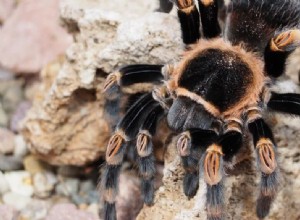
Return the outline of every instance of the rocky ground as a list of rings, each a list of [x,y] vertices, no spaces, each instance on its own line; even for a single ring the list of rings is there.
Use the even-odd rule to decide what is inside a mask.
[[[96,188],[103,161],[101,157],[105,151],[106,142],[110,132],[109,122],[104,117],[103,107],[105,100],[101,92],[105,76],[119,66],[130,63],[165,63],[175,61],[183,50],[178,23],[174,11],[169,14],[153,12],[157,7],[157,2],[150,0],[139,1],[99,0],[60,0],[60,11],[58,7],[58,1],[43,0],[40,5],[33,0],[14,1],[10,0],[1,0],[0,5],[0,50],[8,52],[0,54],[0,219],[7,220],[61,220],[76,219],[99,220],[98,210],[102,210],[99,193]],[[166,151],[164,168],[161,162],[157,164],[158,174],[156,184],[157,191],[154,206],[150,207],[142,206],[139,188],[139,180],[135,167],[126,161],[120,179],[120,191],[117,201],[118,217],[123,220],[140,219],[205,219],[204,201],[205,185],[200,181],[200,190],[194,199],[189,200],[183,195],[182,186],[183,170],[173,145],[170,143]],[[282,182],[279,194],[268,218],[273,220],[290,219],[300,219],[299,207],[300,183],[300,150],[298,141],[300,136],[300,119],[288,118],[273,115],[270,119],[277,140]],[[227,219],[254,219],[256,187],[258,183],[254,157],[250,157],[247,161],[238,165],[226,178],[226,193]],[[288,65],[288,77],[283,77],[276,89],[288,92],[299,92],[298,75],[300,68],[300,50]],[[68,30],[69,35],[61,28],[60,23]],[[57,19],[60,13],[61,20]],[[159,152],[161,160],[163,155]]]

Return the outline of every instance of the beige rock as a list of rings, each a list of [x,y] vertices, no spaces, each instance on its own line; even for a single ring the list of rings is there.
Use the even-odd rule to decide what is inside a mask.
[[[11,15],[11,14],[17,3],[15,0],[1,0],[0,3],[0,24],[5,22],[4,21]]]
[[[24,0],[19,3],[17,7],[9,17],[3,26],[0,31],[0,51],[6,51],[0,54],[0,63],[2,66],[15,72],[30,73],[36,73],[40,71],[43,66],[53,59],[59,54],[63,52],[71,42],[71,38],[64,29],[59,26],[59,13],[58,6],[59,0],[42,0],[38,1],[32,0]]]
[[[0,154],[9,154],[13,153],[15,147],[14,138],[14,134],[9,130],[5,128],[1,128],[0,126]]]
[[[147,28],[141,29],[140,21],[131,17],[124,19],[119,12],[107,11],[103,8],[88,7],[81,9],[75,5],[63,1],[61,11],[64,22],[72,31],[75,41],[67,50],[65,59],[50,64],[41,72],[42,82],[40,89],[35,96],[33,107],[29,112],[24,124],[23,133],[30,149],[33,153],[52,164],[82,165],[93,161],[104,153],[110,131],[109,126],[103,115],[104,98],[102,94],[102,88],[105,76],[114,69],[125,62],[132,63],[163,63],[173,60],[183,49],[173,50],[178,47],[180,37],[179,26],[175,17],[159,13],[149,13],[143,18],[147,24]],[[146,31],[146,33],[133,37],[125,31],[130,26],[132,32]],[[164,25],[157,27],[157,23],[164,23],[174,27],[175,31],[171,35]],[[108,53],[115,53],[116,56],[109,56]],[[166,48],[162,57],[164,43]],[[138,37],[145,38],[139,41]],[[155,21],[152,25],[151,20]]]

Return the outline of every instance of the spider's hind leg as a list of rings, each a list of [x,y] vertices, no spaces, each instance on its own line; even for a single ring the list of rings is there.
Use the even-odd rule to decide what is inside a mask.
[[[219,36],[221,33],[221,29],[218,20],[218,12],[219,4],[220,4],[218,0],[198,0],[199,4],[199,8],[201,16],[201,19],[203,34],[205,38],[213,38]]]
[[[280,94],[276,93],[272,93],[270,99],[267,104],[268,108],[277,112],[285,113],[290,114],[296,115],[300,116],[300,94],[290,93]]]
[[[178,17],[180,22],[182,34],[183,42],[186,44],[191,44],[196,43],[196,42],[200,37],[200,16],[197,8],[193,0],[172,0],[177,7],[178,9]]]
[[[285,71],[285,67],[287,59],[292,52],[298,47],[300,46],[300,30],[298,29],[293,29],[295,30],[290,30],[282,32],[283,33],[278,34],[270,40],[266,48],[264,53],[265,63],[265,69],[268,74],[273,77],[278,77],[282,75]]]
[[[258,165],[259,170],[260,168],[261,174],[260,193],[257,202],[257,206],[256,210],[258,218],[263,218],[268,215],[273,201],[277,193],[279,185],[279,171],[276,159],[276,151],[275,144],[272,132],[270,128],[260,116],[258,112],[254,109],[248,111],[248,121],[247,121],[249,129],[253,137],[253,141],[256,150]]]

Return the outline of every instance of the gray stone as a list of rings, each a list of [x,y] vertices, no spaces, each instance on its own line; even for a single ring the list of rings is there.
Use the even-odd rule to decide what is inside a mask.
[[[7,127],[8,123],[8,117],[2,106],[1,102],[0,105],[0,126]]]
[[[19,210],[19,211],[23,209],[30,203],[32,199],[30,197],[19,194],[12,192],[8,192],[3,195],[2,199],[4,203],[4,204],[12,206],[17,210]]]
[[[45,200],[43,200],[33,199],[21,212],[19,215],[19,219],[37,220],[42,220],[46,217],[51,205],[49,201]]]
[[[14,140],[14,134],[9,130],[5,128],[1,128],[0,126],[0,153],[3,154],[11,154],[14,150],[15,145]]]
[[[56,185],[55,190],[57,194],[67,196],[71,196],[73,194],[77,194],[79,187],[79,180],[77,179],[67,178],[63,178],[61,182]]]
[[[9,171],[20,170],[23,166],[23,161],[22,157],[11,155],[4,155],[0,154],[0,170],[5,171]]]
[[[22,135],[15,135],[15,140],[14,138],[15,145],[14,152],[14,156],[24,157],[28,152],[28,150],[27,145]]]

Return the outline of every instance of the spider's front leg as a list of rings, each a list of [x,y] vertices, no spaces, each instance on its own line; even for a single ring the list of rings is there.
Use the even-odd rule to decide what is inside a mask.
[[[295,30],[290,30],[282,32],[283,33],[278,34],[270,40],[266,48],[264,53],[265,65],[265,70],[270,76],[274,77],[278,77],[282,75],[285,71],[286,61],[289,56],[296,48],[300,46],[300,30],[298,29],[293,29]]]
[[[283,113],[296,115],[300,116],[300,94],[290,93],[281,94],[273,92],[268,102],[267,103],[268,108],[275,111],[275,112],[279,112]]]
[[[223,161],[230,161],[233,157],[239,150],[242,146],[243,142],[240,120],[235,119],[227,121],[224,132],[219,138],[206,149],[206,153],[203,157],[201,164],[203,167],[203,173],[204,179],[207,185],[206,204],[208,219],[211,220],[219,220],[224,218],[223,208],[224,206],[224,200],[223,196],[224,190],[224,177]]]
[[[199,185],[199,164],[201,157],[203,153],[203,149],[210,145],[215,139],[216,141],[217,135],[215,131],[209,130],[195,129],[191,129],[184,132],[179,135],[177,141],[177,151],[181,158],[183,166],[185,170],[185,174],[183,182],[183,186],[185,195],[189,198],[194,197],[197,192]]]
[[[248,110],[247,115],[248,119],[247,120],[248,127],[253,137],[253,141],[256,151],[258,163],[258,168],[260,169],[261,173],[260,193],[257,202],[257,206],[256,210],[258,218],[263,218],[267,216],[270,210],[271,205],[277,193],[279,185],[279,171],[276,159],[276,152],[275,143],[271,129],[269,127],[261,117],[259,110],[260,109],[254,108]]]

